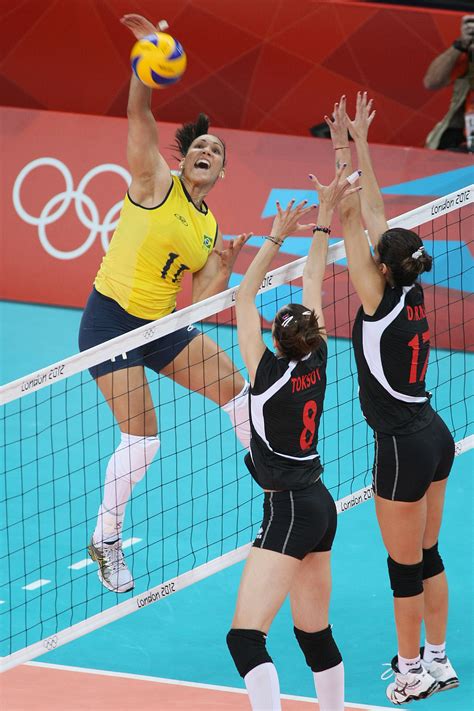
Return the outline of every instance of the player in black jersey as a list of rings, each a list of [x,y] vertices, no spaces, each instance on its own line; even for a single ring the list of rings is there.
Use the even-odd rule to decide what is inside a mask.
[[[366,94],[358,93],[356,116],[352,122],[346,114],[345,97],[334,108],[333,120],[326,118],[330,128],[337,161],[342,161],[350,167],[349,131],[355,143],[361,173],[362,197],[349,197],[339,208],[351,280],[362,303],[353,326],[353,344],[358,373],[362,411],[374,433],[375,447],[373,486],[377,517],[388,556],[388,568],[393,595],[399,654],[391,661],[396,680],[387,687],[387,697],[396,705],[427,697],[436,691],[457,687],[459,681],[445,651],[448,599],[447,583],[443,563],[438,551],[438,537],[441,524],[446,485],[454,457],[454,441],[446,425],[432,407],[425,384],[430,344],[429,326],[426,316],[422,286],[416,281],[419,275],[431,269],[432,260],[417,233],[402,228],[388,229],[383,202],[372,166],[367,140],[368,130],[374,116]],[[360,203],[364,220],[374,249],[373,258],[361,224]],[[425,624],[426,642],[420,659],[420,637],[422,620]]]
[[[293,200],[285,211],[279,207],[271,233],[251,264],[237,293],[236,306],[239,345],[251,382],[250,399],[251,442],[246,464],[259,485],[265,490],[263,521],[247,560],[241,582],[232,628],[227,636],[228,646],[237,668],[245,682],[253,709],[277,710],[281,708],[277,672],[266,649],[266,636],[275,615],[289,592],[296,637],[313,672],[321,711],[344,711],[344,670],[341,656],[328,623],[328,611],[331,585],[330,552],[336,529],[337,514],[333,499],[321,480],[322,466],[317,451],[318,427],[323,405],[326,382],[327,343],[322,310],[322,285],[327,256],[327,238],[333,210],[342,196],[352,191],[340,170],[330,186],[323,186],[311,175],[320,197],[318,225],[299,225],[298,220],[310,210],[302,203],[293,209]],[[303,274],[303,304],[287,304],[276,315],[272,330],[276,355],[263,342],[259,313],[255,304],[255,296],[272,260],[287,235],[314,226],[314,237]]]

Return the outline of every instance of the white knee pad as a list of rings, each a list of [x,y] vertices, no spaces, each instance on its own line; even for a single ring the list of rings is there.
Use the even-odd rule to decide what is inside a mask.
[[[249,449],[250,445],[251,433],[249,415],[249,393],[250,385],[248,381],[245,381],[244,386],[239,394],[238,394],[221,408],[228,414],[234,428],[236,435],[245,449]]]
[[[133,484],[138,483],[144,476],[148,468],[151,464],[160,446],[160,440],[158,436],[138,436],[122,433],[121,442],[116,452],[120,452],[124,458],[122,466],[126,463],[126,468],[130,474],[130,478]]]

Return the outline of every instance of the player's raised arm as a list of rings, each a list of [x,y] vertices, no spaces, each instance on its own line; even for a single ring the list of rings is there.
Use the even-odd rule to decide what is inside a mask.
[[[323,186],[313,174],[309,176],[313,183],[319,198],[319,206],[317,223],[313,231],[313,239],[303,273],[303,305],[315,311],[320,329],[325,328],[322,304],[322,291],[324,275],[327,261],[328,241],[331,231],[330,227],[334,211],[340,201],[350,194],[360,189],[351,185],[343,175],[346,166],[342,165],[338,170],[334,179],[328,186]],[[327,337],[322,334],[323,338]]]
[[[372,100],[368,101],[367,92],[358,92],[355,117],[352,121],[346,114],[346,120],[349,132],[354,141],[357,153],[359,167],[362,173],[361,180],[362,191],[360,195],[363,220],[367,228],[371,243],[375,247],[382,233],[388,229],[382,195],[376,178],[371,159],[368,141],[368,130],[375,116],[375,110],[372,111]]]
[[[299,220],[306,215],[312,208],[306,206],[307,200],[294,207],[294,200],[292,200],[284,211],[277,202],[278,213],[275,219],[270,233],[249,267],[236,295],[236,307],[238,338],[240,350],[249,374],[249,381],[253,384],[257,367],[266,347],[262,338],[260,316],[255,304],[255,298],[264,277],[269,268],[272,261],[286,237],[296,231],[312,229],[314,224],[300,224]]]
[[[171,173],[168,165],[159,151],[158,134],[156,121],[151,109],[151,89],[144,84],[132,73],[127,110],[128,124],[127,158],[132,177],[129,193],[132,200],[144,207],[153,207],[163,201],[171,185]],[[147,36],[157,31],[154,25],[147,19],[137,14],[128,14],[122,17],[121,22],[130,30],[137,40]]]
[[[346,252],[351,280],[360,298],[366,313],[370,314],[374,313],[382,298],[384,291],[384,279],[373,259],[368,241],[361,223],[361,212],[359,194],[353,193],[340,203],[338,210],[343,232]],[[345,96],[334,106],[332,119],[325,117],[331,132],[331,137],[335,154],[336,168],[343,171],[342,175],[347,178],[352,179],[351,174],[347,175],[352,168],[347,125]]]

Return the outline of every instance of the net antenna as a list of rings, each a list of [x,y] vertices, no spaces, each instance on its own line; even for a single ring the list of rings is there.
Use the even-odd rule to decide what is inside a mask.
[[[3,515],[0,530],[0,570],[5,579],[0,581],[0,670],[5,671],[164,598],[245,558],[261,516],[261,495],[242,463],[243,452],[221,408],[165,378],[148,379],[160,420],[161,451],[132,500],[125,527],[133,534],[124,541],[139,592],[125,599],[101,588],[84,555],[101,496],[105,466],[117,445],[118,428],[87,369],[110,359],[125,357],[136,347],[149,343],[177,329],[198,323],[242,369],[236,334],[234,309],[235,289],[228,290],[119,337],[6,384],[0,388]],[[416,229],[435,258],[433,270],[424,282],[426,307],[434,339],[428,383],[434,392],[434,405],[455,435],[457,456],[474,447],[472,394],[467,391],[472,349],[472,253],[468,249],[474,233],[474,184],[390,220],[389,226]],[[345,266],[343,241],[330,245],[324,290],[325,314],[330,340],[327,392],[318,448],[325,466],[324,481],[336,500],[339,514],[371,499],[372,438],[358,406],[356,371],[350,341],[351,322],[358,304]],[[301,300],[301,280],[306,256],[267,273],[258,295],[258,304],[264,326],[269,326],[276,311],[285,303]]]

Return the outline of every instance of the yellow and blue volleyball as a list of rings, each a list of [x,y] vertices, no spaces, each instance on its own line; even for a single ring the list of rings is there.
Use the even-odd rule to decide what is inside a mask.
[[[187,61],[185,52],[181,44],[170,35],[163,32],[157,32],[147,36],[136,42],[131,51],[131,66],[138,79],[148,87],[162,89],[178,81],[185,71]]]

